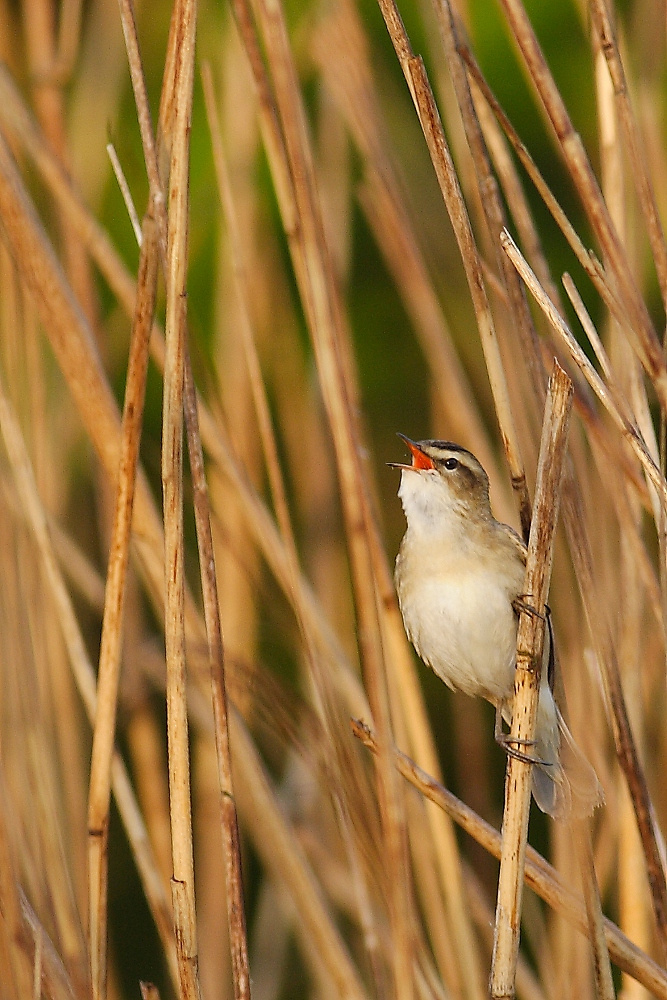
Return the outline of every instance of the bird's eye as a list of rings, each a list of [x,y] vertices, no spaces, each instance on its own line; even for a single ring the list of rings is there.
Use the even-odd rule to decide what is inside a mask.
[[[445,460],[444,465],[447,470],[451,471],[457,468],[460,462],[455,458],[451,457]]]

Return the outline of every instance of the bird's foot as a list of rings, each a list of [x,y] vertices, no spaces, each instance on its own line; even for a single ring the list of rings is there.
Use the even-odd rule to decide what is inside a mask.
[[[528,603],[528,599],[533,596],[530,594],[519,594],[512,602],[513,609],[518,616],[522,611],[546,622],[550,621],[551,611],[549,606],[545,604],[545,614],[540,613],[538,610]]]
[[[524,752],[517,748],[521,746],[528,747],[532,747],[536,745],[536,741],[518,737],[514,737],[509,733],[504,732],[502,725],[502,712],[500,706],[496,710],[496,716],[494,733],[494,737],[497,744],[502,747],[506,754],[523,763],[532,764],[543,766],[550,766],[548,762]]]

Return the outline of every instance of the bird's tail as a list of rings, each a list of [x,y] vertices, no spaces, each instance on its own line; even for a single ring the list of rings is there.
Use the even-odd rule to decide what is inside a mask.
[[[539,762],[533,766],[532,783],[533,795],[540,809],[556,819],[583,818],[589,815],[604,802],[603,791],[593,768],[577,746],[558,708],[551,698],[545,698],[546,690],[540,692],[537,725],[537,739],[534,753]]]

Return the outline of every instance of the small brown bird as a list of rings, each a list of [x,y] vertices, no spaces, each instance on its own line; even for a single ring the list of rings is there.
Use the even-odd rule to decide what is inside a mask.
[[[488,477],[479,462],[469,451],[451,442],[430,440],[414,442],[401,435],[412,455],[412,465],[390,463],[402,471],[399,493],[408,525],[396,560],[395,583],[406,632],[421,659],[451,688],[474,696],[482,696],[496,707],[496,734],[501,743],[502,718],[511,723],[518,618],[517,607],[523,590],[527,547],[511,527],[496,520],[491,512]],[[602,800],[602,792],[595,773],[576,745],[555,703],[549,682],[550,628],[545,636],[545,649],[536,724],[535,745],[527,750],[533,760],[533,794],[540,809],[556,818],[588,815]]]

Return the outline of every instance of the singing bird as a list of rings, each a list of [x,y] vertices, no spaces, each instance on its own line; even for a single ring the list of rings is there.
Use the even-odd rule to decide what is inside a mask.
[[[550,627],[546,632],[534,745],[517,750],[502,733],[502,719],[511,724],[518,616],[525,575],[526,546],[513,529],[495,519],[490,506],[488,476],[473,454],[455,443],[433,440],[415,442],[400,434],[412,454],[412,464],[389,463],[401,470],[400,497],[408,525],[396,560],[395,583],[406,633],[421,659],[452,689],[487,699],[496,707],[496,737],[517,755],[529,755],[534,763],[531,790],[540,809],[557,819],[588,815],[604,799],[595,772],[576,745],[553,698],[550,682],[553,647]]]

